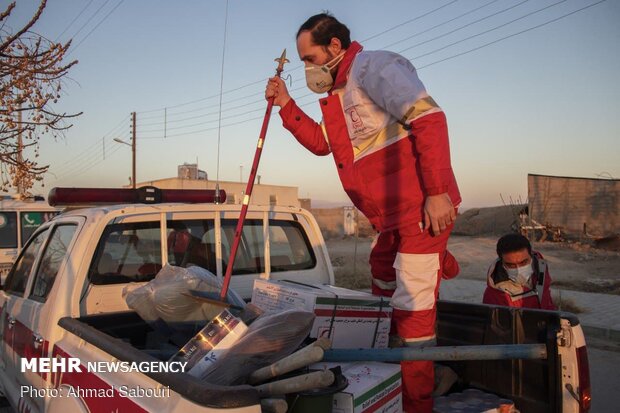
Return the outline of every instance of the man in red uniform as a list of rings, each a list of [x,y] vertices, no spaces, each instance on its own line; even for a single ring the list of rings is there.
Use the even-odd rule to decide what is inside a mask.
[[[531,244],[527,238],[519,234],[509,234],[499,238],[496,249],[498,258],[490,267],[487,276],[487,285],[483,298],[483,303],[516,307],[536,308],[551,310],[557,309],[552,301],[550,290],[551,280],[546,262],[540,253],[532,250]]]
[[[323,13],[309,18],[297,32],[297,47],[300,58],[305,64],[307,86],[316,93],[328,93],[319,101],[324,120],[319,124],[304,113],[290,96],[283,81],[276,77],[270,79],[266,89],[266,98],[273,98],[285,126],[303,146],[319,156],[332,153],[342,185],[352,201],[380,233],[370,258],[374,292],[391,297],[393,312],[392,333],[408,346],[426,346],[435,344],[436,299],[443,263],[446,259],[446,245],[461,199],[451,165],[446,119],[442,110],[429,95],[409,60],[395,53],[384,51],[364,51],[359,43],[351,41],[348,28],[330,15]],[[404,411],[428,413],[432,412],[433,362],[402,362]]]

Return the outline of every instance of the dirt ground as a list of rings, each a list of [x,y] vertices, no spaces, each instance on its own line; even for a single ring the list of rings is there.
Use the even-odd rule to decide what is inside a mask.
[[[554,288],[558,288],[620,295],[620,253],[597,249],[576,243],[565,243],[544,242],[533,244],[534,249],[542,253],[547,260]],[[350,237],[342,239],[331,239],[326,241],[336,278],[336,284],[348,288],[370,288],[370,269],[368,263],[368,258],[372,239]],[[448,248],[457,259],[461,268],[460,277],[469,279],[484,280],[489,266],[495,258],[495,248],[497,237],[452,235],[450,239]]]

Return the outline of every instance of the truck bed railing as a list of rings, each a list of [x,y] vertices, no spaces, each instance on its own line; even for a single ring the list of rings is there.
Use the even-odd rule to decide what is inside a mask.
[[[488,360],[547,359],[547,350],[545,344],[506,344],[502,345],[483,345],[428,347],[424,348],[409,348],[405,347],[385,349],[331,349],[325,351],[324,361],[337,362],[368,361],[393,362],[402,361],[453,361],[476,360]]]

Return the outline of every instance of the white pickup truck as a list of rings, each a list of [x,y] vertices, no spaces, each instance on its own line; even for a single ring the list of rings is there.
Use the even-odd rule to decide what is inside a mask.
[[[90,372],[84,367],[90,362],[119,362],[136,363],[160,361],[147,351],[152,328],[129,309],[121,293],[128,283],[147,283],[167,262],[177,266],[200,265],[221,277],[225,271],[240,209],[238,204],[133,204],[96,207],[65,212],[38,228],[20,254],[0,292],[0,384],[7,400],[19,412],[213,412],[248,413],[261,411],[258,393],[252,386],[217,386],[202,382],[184,372]],[[522,412],[588,412],[590,392],[585,340],[577,318],[571,314],[446,302],[438,304],[438,345],[472,345],[526,343],[545,343],[548,356],[545,360],[455,361],[448,363],[458,374],[463,383],[513,399]],[[327,250],[316,221],[308,211],[295,207],[269,206],[251,206],[244,227],[230,287],[245,298],[250,298],[254,278],[298,280],[308,283],[335,283]],[[49,366],[77,358],[83,370],[56,371]],[[45,361],[37,363],[38,369],[23,369],[22,359],[38,359]]]

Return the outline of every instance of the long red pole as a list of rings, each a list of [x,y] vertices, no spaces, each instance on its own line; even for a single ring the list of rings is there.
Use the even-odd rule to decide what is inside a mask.
[[[221,300],[225,302],[231,278],[235,259],[241,238],[242,231],[248,208],[255,180],[265,138],[274,102],[274,97],[270,97],[268,101],[265,115],[261,129],[253,162],[242,205],[240,215],[235,232],[235,237],[231,249],[222,288],[220,295]],[[285,49],[280,58],[274,60],[279,62],[276,72],[276,76],[280,76],[283,70],[283,66],[287,62]]]

